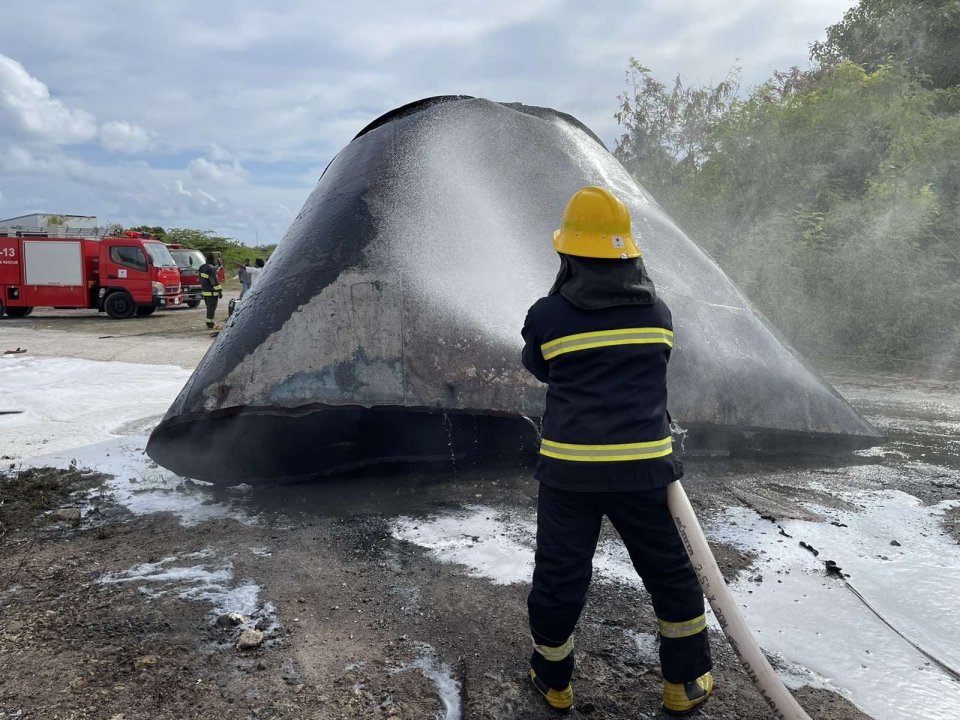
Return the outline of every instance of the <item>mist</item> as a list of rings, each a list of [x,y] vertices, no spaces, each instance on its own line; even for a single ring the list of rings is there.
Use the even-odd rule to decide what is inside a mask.
[[[863,1],[827,32],[827,41],[812,46],[812,68],[775,71],[768,82],[746,90],[740,88],[737,67],[717,86],[686,87],[679,76],[670,87],[656,79],[652,71],[631,59],[617,117],[624,131],[614,151],[620,160],[696,242],[700,244],[798,350],[826,369],[893,369],[931,377],[951,376],[960,366],[960,325],[956,318],[960,288],[960,51],[936,52],[945,21],[960,33],[960,15],[941,3],[945,14],[928,43],[921,35],[920,11],[904,4]],[[870,38],[870,48],[857,46],[857,38]]]

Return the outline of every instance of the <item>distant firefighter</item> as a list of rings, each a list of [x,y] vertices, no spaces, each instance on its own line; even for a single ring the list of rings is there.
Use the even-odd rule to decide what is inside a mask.
[[[215,314],[219,299],[222,295],[222,288],[218,276],[218,269],[212,255],[208,253],[205,257],[206,262],[197,269],[201,283],[201,295],[206,306],[206,328],[215,329]]]

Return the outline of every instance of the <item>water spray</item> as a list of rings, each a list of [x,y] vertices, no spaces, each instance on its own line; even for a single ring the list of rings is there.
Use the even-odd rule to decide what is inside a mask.
[[[785,687],[765,657],[738,609],[708,544],[688,498],[680,482],[676,481],[667,486],[667,502],[680,536],[705,596],[728,641],[749,677],[773,712],[773,716],[781,720],[812,720]]]

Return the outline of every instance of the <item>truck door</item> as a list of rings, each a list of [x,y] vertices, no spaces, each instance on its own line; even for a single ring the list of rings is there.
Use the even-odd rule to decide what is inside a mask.
[[[23,262],[23,283],[20,301],[22,307],[48,306],[73,308],[86,306],[86,292],[81,241],[76,239],[24,238],[22,242]]]
[[[101,278],[101,286],[108,289],[118,288],[123,289],[130,293],[137,304],[152,304],[152,274],[146,253],[137,241],[128,242],[112,240],[102,240],[100,270]]]

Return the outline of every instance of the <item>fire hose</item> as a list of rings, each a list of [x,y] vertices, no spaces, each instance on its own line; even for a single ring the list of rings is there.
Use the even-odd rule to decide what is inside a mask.
[[[726,584],[680,481],[675,481],[667,487],[668,506],[705,597],[709,603],[720,626],[747,674],[773,712],[773,716],[781,720],[812,720],[785,687],[767,660],[746,624]]]

